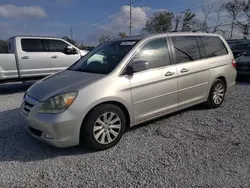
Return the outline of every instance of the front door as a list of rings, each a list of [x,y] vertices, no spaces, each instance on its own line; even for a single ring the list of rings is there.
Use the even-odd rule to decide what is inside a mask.
[[[170,60],[168,46],[165,38],[158,38],[150,41],[143,45],[133,58],[129,64],[141,60],[149,62],[149,69],[134,73],[134,74],[130,79],[131,90],[133,106],[135,124],[145,120],[173,111],[177,108],[177,74],[175,65],[170,65]]]
[[[46,39],[46,43],[49,49],[49,51],[48,53],[50,58],[51,64],[51,73],[55,73],[59,71],[64,70],[70,66],[78,60],[79,60],[81,55],[79,50],[72,46],[73,49],[75,49],[75,53],[66,53],[65,49],[66,49],[67,46],[71,46],[71,45],[59,39]]]
[[[202,59],[204,55],[204,50],[202,44],[200,47],[200,41],[194,36],[177,36],[172,38],[175,53],[177,70],[178,78],[178,108],[183,108],[200,102],[206,100],[208,95],[209,77],[209,62],[207,58]]]
[[[46,76],[50,74],[50,59],[45,47],[44,43],[42,39],[30,38],[23,38],[17,43],[21,43],[21,45],[18,50],[18,56],[20,68],[20,71],[21,77]]]

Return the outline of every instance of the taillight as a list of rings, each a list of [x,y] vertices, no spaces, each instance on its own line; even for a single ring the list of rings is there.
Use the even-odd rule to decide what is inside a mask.
[[[235,69],[236,67],[236,61],[234,60],[232,60],[232,64]]]

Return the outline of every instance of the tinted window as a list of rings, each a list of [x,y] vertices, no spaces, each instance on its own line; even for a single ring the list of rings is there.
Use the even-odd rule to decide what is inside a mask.
[[[60,40],[46,40],[47,43],[49,47],[50,51],[55,52],[60,52],[64,53],[65,52],[65,48],[70,45]]]
[[[176,59],[177,63],[181,63],[185,62],[194,61],[200,59],[200,54],[197,43],[196,38],[197,37],[191,36],[179,36],[177,37],[172,37],[173,44],[175,49]]]
[[[170,64],[170,59],[166,41],[165,37],[160,39],[156,39],[152,41],[149,42],[142,47],[133,58],[130,63],[130,64],[136,61],[141,60],[148,61],[150,69],[159,67],[166,66]]]
[[[124,57],[134,46],[139,41],[115,41],[111,42],[108,42],[99,46],[85,56],[77,62],[67,69],[69,69],[69,70],[85,72],[101,74],[107,74],[111,72],[121,61]]]
[[[42,40],[38,39],[21,39],[22,50],[28,52],[44,52],[46,51],[43,44]]]
[[[228,54],[228,52],[224,44],[219,37],[202,36],[201,38],[204,45],[207,57],[214,57]]]

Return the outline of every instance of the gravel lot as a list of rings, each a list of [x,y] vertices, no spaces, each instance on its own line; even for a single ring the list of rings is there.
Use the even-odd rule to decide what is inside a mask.
[[[25,132],[24,125],[19,120],[19,107],[24,91],[32,84],[14,84],[0,85],[0,187],[100,187],[214,187],[250,187],[250,83],[239,82],[227,96],[226,100],[221,108],[214,110],[208,110],[200,105],[189,109],[157,120],[135,128],[126,133],[118,145],[108,150],[99,152],[92,152],[78,147],[63,149],[54,148],[33,139]]]

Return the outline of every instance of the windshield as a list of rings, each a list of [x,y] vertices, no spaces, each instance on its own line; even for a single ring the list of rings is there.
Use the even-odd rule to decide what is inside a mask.
[[[109,42],[99,46],[87,55],[81,59],[69,68],[69,70],[85,72],[101,74],[107,74],[111,72],[121,61],[125,56],[135,45],[138,41],[112,41],[114,42]]]

